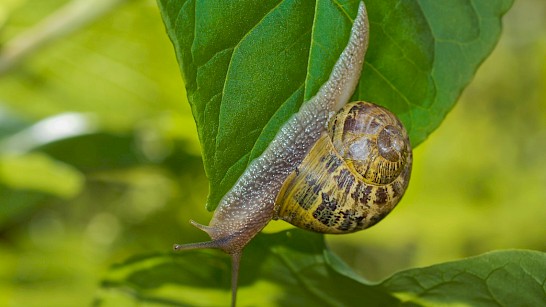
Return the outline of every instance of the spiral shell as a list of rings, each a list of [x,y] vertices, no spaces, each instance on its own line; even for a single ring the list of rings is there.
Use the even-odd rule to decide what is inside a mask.
[[[283,185],[276,199],[276,217],[301,228],[323,233],[349,233],[367,228],[377,223],[393,209],[402,197],[409,182],[412,163],[412,152],[407,132],[398,119],[389,111],[379,106],[365,102],[353,102],[346,105],[330,120],[328,133],[324,133],[295,171],[291,173]]]

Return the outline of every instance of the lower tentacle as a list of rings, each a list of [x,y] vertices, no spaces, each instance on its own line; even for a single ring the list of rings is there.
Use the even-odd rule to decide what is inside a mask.
[[[219,239],[214,239],[210,241],[201,242],[185,244],[174,244],[173,247],[174,251],[179,251],[199,249],[221,249],[227,252],[231,256],[232,270],[231,289],[232,287],[232,299],[231,303],[232,307],[235,307],[236,303],[236,299],[238,283],[238,279],[241,255],[242,255],[242,249],[240,250],[238,249],[234,251],[227,248],[229,245],[229,238],[221,238]],[[196,227],[206,232],[210,235],[211,227],[200,224],[190,219],[190,223]]]

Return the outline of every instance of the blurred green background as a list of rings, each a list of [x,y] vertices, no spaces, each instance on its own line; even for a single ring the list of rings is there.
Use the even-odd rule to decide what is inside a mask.
[[[201,162],[199,144],[172,46],[168,40],[155,0],[2,0],[0,7],[0,306],[76,306],[90,304],[99,289],[101,278],[111,265],[136,254],[170,250],[173,244],[207,239],[206,235],[188,224],[190,218],[206,224],[212,215],[204,209],[208,185]],[[496,249],[524,248],[546,251],[546,3],[542,0],[518,0],[504,19],[504,32],[498,45],[439,129],[415,150],[414,172],[407,195],[396,210],[376,227],[356,234],[326,237],[330,246],[359,273],[371,280],[379,280],[401,269],[452,260]],[[283,222],[274,222],[264,230],[271,232],[291,227]]]

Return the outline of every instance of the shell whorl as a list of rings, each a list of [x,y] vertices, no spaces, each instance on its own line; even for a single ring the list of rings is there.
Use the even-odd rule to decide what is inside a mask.
[[[329,132],[334,148],[344,159],[354,173],[360,175],[362,180],[372,184],[386,184],[395,180],[400,174],[407,163],[407,159],[411,150],[407,133],[404,127],[394,114],[382,107],[373,104],[361,102],[363,103],[352,103],[338,112],[329,125]]]
[[[324,133],[299,167],[289,176],[277,198],[276,205],[277,217],[299,227],[323,233],[349,233],[367,228],[377,223],[393,209],[402,197],[409,182],[412,160],[412,153],[407,132],[398,119],[389,111],[379,106],[365,102],[353,102],[342,108],[332,119],[329,126],[328,134]]]

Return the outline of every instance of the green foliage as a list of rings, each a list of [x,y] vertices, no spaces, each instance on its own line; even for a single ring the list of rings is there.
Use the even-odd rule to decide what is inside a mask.
[[[99,281],[109,263],[123,259],[137,250],[169,248],[171,244],[161,243],[146,235],[153,233],[173,242],[177,239],[171,227],[177,228],[180,203],[204,203],[198,196],[206,193],[197,137],[178,69],[155,2],[146,0],[130,1],[111,0],[89,1],[46,0],[41,1],[12,0],[0,2],[0,66],[20,55],[29,42],[44,33],[45,44],[35,48],[8,71],[0,70],[0,306],[83,306],[92,301]],[[80,21],[89,18],[97,7],[111,7],[94,18],[95,22],[82,28]],[[74,12],[70,8],[88,6],[88,10]],[[13,45],[20,37],[26,37],[25,44]],[[181,188],[191,183],[193,191]],[[75,20],[76,24],[66,24],[67,20]],[[123,5],[110,5],[126,1]]]
[[[0,158],[0,181],[14,189],[42,190],[61,197],[69,198],[75,196],[80,192],[83,182],[83,178],[80,173],[75,170],[70,166],[57,162],[42,154],[34,153],[21,156],[8,156]]]
[[[189,1],[159,1],[168,33],[174,45],[184,78],[202,146],[205,169],[211,183],[207,208],[213,211],[221,198],[233,185],[251,161],[262,153],[283,123],[298,109],[302,102],[310,98],[327,79],[334,64],[346,43],[359,1],[265,1],[211,2]],[[500,0],[472,5],[466,2],[455,2],[451,5],[438,5],[433,1],[408,2],[386,1],[367,1],[371,27],[370,46],[360,84],[354,99],[372,101],[387,107],[400,117],[408,129],[413,146],[417,146],[439,125],[475,72],[478,66],[492,50],[500,34],[500,18],[508,9],[513,1]]]
[[[84,27],[62,28],[64,34],[33,50],[9,71],[0,72],[0,306],[84,306],[95,300],[111,306],[169,305],[199,302],[225,306],[229,300],[229,258],[217,251],[170,254],[172,244],[207,240],[207,236],[189,225],[190,218],[206,224],[211,215],[204,208],[208,182],[203,172],[195,126],[172,47],[155,0],[0,0],[0,64],[13,41],[38,28],[47,29],[42,21],[66,4],[88,5],[118,3]],[[499,305],[511,302],[501,297],[530,293],[523,299],[531,304],[545,295],[530,277],[543,278],[543,253],[524,251],[496,252],[454,263],[434,264],[477,255],[496,249],[533,249],[545,252],[546,180],[546,73],[545,69],[546,3],[542,0],[521,0],[503,19],[503,38],[444,122],[416,151],[411,185],[399,207],[385,220],[367,231],[343,236],[326,236],[327,250],[322,237],[297,230],[278,233],[291,227],[283,222],[273,222],[251,244],[242,259],[240,305],[286,305],[309,302],[350,302],[359,291],[377,302],[401,302],[406,305],[468,305],[474,295],[483,295],[484,305],[493,301],[481,291],[458,292],[468,279],[437,286],[456,301],[438,300],[434,288],[424,294],[414,282],[415,277],[428,286],[463,267],[478,277],[473,279],[482,291],[488,284]],[[321,285],[331,285],[329,277],[346,288],[323,289]],[[486,284],[480,276],[497,266]],[[70,132],[55,138],[38,132]],[[447,29],[453,31],[467,27],[469,20]],[[252,16],[224,19],[221,26]],[[398,35],[376,28],[371,36],[383,31],[387,37]],[[433,40],[434,46],[458,43]],[[364,79],[374,72],[370,66],[365,67]],[[368,61],[378,47],[376,43],[368,52]],[[473,5],[491,5],[489,1],[473,1]],[[456,62],[444,69],[461,69]],[[469,43],[457,48],[465,53]],[[76,121],[58,121],[68,116]],[[384,281],[380,285],[365,280]]]
[[[259,236],[244,252],[239,305],[283,306],[398,306],[402,304],[414,306],[462,305],[473,306],[539,306],[546,303],[546,291],[542,282],[546,279],[546,254],[532,251],[510,251],[494,252],[475,257],[428,267],[402,271],[377,284],[371,283],[358,276],[325,247],[322,236],[299,230]],[[121,301],[128,303],[158,303],[183,306],[220,306],[222,301],[229,301],[230,264],[226,256],[207,252],[189,252],[178,255],[157,254],[134,258],[113,267],[102,285],[104,290],[96,302],[108,306]],[[193,263],[201,263],[198,268]]]
[[[524,250],[510,250],[493,252],[463,260],[440,264],[425,268],[413,269],[398,273],[384,281],[381,285],[395,293],[404,300],[430,306],[436,306],[440,304],[452,305],[461,304],[473,306],[543,306],[546,302],[546,289],[543,284],[546,277],[546,254],[541,252]]]

